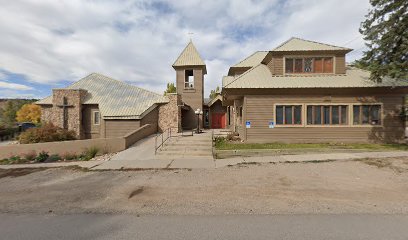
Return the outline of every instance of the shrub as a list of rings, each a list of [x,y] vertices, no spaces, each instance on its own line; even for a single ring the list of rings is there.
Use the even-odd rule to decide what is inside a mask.
[[[47,162],[55,162],[61,160],[61,157],[57,154],[52,154],[54,155],[50,155],[47,159]]]
[[[80,158],[81,160],[86,161],[87,161],[95,157],[99,151],[100,150],[96,147],[92,147],[85,149],[85,150],[82,154]]]
[[[35,151],[31,151],[23,155],[24,159],[28,161],[33,161],[36,157],[37,155]]]
[[[42,153],[41,151],[37,157],[36,156],[36,161],[39,162],[44,162],[48,159],[49,155],[48,152],[42,151]]]
[[[21,158],[20,156],[13,156],[9,158],[8,161],[10,163],[20,163],[22,159]]]
[[[36,128],[32,128],[20,134],[19,141],[22,144],[37,143],[42,142],[65,141],[70,140],[74,140],[76,139],[75,134],[76,136],[75,131],[63,129],[59,127],[54,126],[52,123],[47,123],[40,126],[42,127]]]

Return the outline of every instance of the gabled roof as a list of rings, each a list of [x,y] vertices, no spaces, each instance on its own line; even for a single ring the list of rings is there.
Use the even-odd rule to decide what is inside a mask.
[[[86,89],[88,92],[83,104],[98,104],[102,117],[106,119],[139,119],[156,104],[162,103],[166,103],[169,101],[167,97],[161,95],[126,83],[118,80],[113,79],[98,73],[92,73],[69,86],[65,89]],[[39,105],[52,104],[52,100],[53,96],[50,96],[37,102]]]
[[[179,56],[172,66],[174,67],[189,66],[202,66],[206,66],[199,53],[194,45],[192,41],[191,40]]]
[[[222,102],[222,98],[221,94],[218,94],[215,98],[211,99],[206,105],[209,107],[211,107],[215,102],[220,101]]]
[[[266,56],[268,53],[268,51],[258,51],[236,64],[231,67],[252,67],[257,65],[262,62],[262,61]]]
[[[336,46],[317,42],[303,39],[295,37],[291,38],[272,50],[272,52],[279,51],[332,51],[341,50],[349,52],[353,50],[352,49]]]
[[[388,78],[384,78],[380,84],[370,80],[370,72],[359,69],[348,67],[346,74],[324,75],[312,74],[314,75],[302,75],[280,76],[276,76],[272,75],[268,67],[263,64],[259,64],[234,79],[228,78],[223,80],[223,88],[336,88],[385,87],[408,87],[408,80],[393,81]]]

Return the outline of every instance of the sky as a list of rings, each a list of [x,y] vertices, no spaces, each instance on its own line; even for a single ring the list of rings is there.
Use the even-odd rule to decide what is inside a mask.
[[[189,0],[58,0],[0,0],[0,98],[42,98],[50,95],[53,88],[63,88],[93,72],[100,73],[158,93],[163,93],[168,82],[175,82],[176,73],[171,66],[191,39],[200,53],[207,66],[208,73],[205,77],[205,97],[214,88],[221,85],[222,76],[226,75],[230,66],[240,61],[256,51],[270,50],[292,37],[296,37],[355,49],[347,57],[346,61],[350,62],[361,57],[365,47],[363,39],[358,30],[370,7],[368,0]]]

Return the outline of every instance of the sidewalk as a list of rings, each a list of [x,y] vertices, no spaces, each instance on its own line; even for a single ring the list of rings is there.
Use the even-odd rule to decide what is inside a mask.
[[[349,153],[336,153],[289,155],[254,157],[239,157],[227,159],[193,158],[187,159],[160,159],[140,160],[140,156],[138,160],[121,160],[97,161],[58,163],[25,164],[5,165],[0,165],[0,169],[25,168],[48,168],[72,166],[77,166],[89,169],[90,170],[108,170],[131,169],[160,169],[183,168],[198,168],[211,169],[240,164],[244,163],[275,163],[298,162],[314,162],[336,160],[348,160],[353,159],[376,158],[408,157],[408,151],[389,151],[385,152],[371,152]]]

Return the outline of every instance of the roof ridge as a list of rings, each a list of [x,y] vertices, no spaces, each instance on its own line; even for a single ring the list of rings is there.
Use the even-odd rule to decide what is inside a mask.
[[[256,54],[260,52],[268,52],[270,51],[266,51],[260,50],[262,51],[256,51],[244,59],[237,63],[232,66],[233,67],[240,64]]]
[[[252,67],[246,71],[244,73],[240,75],[232,81],[223,87],[226,87],[231,84],[238,80],[239,79],[255,69],[256,68],[260,66],[261,65],[265,65],[261,63],[259,63],[259,64],[253,67]]]
[[[335,45],[319,42],[302,38],[298,37],[293,37],[292,35],[292,37],[276,47],[271,50],[271,51],[275,51],[275,49],[277,49],[281,47],[290,41],[294,39],[295,39],[312,43],[319,44],[331,47],[340,48],[341,48],[345,50],[353,50],[350,48],[348,48]]]

